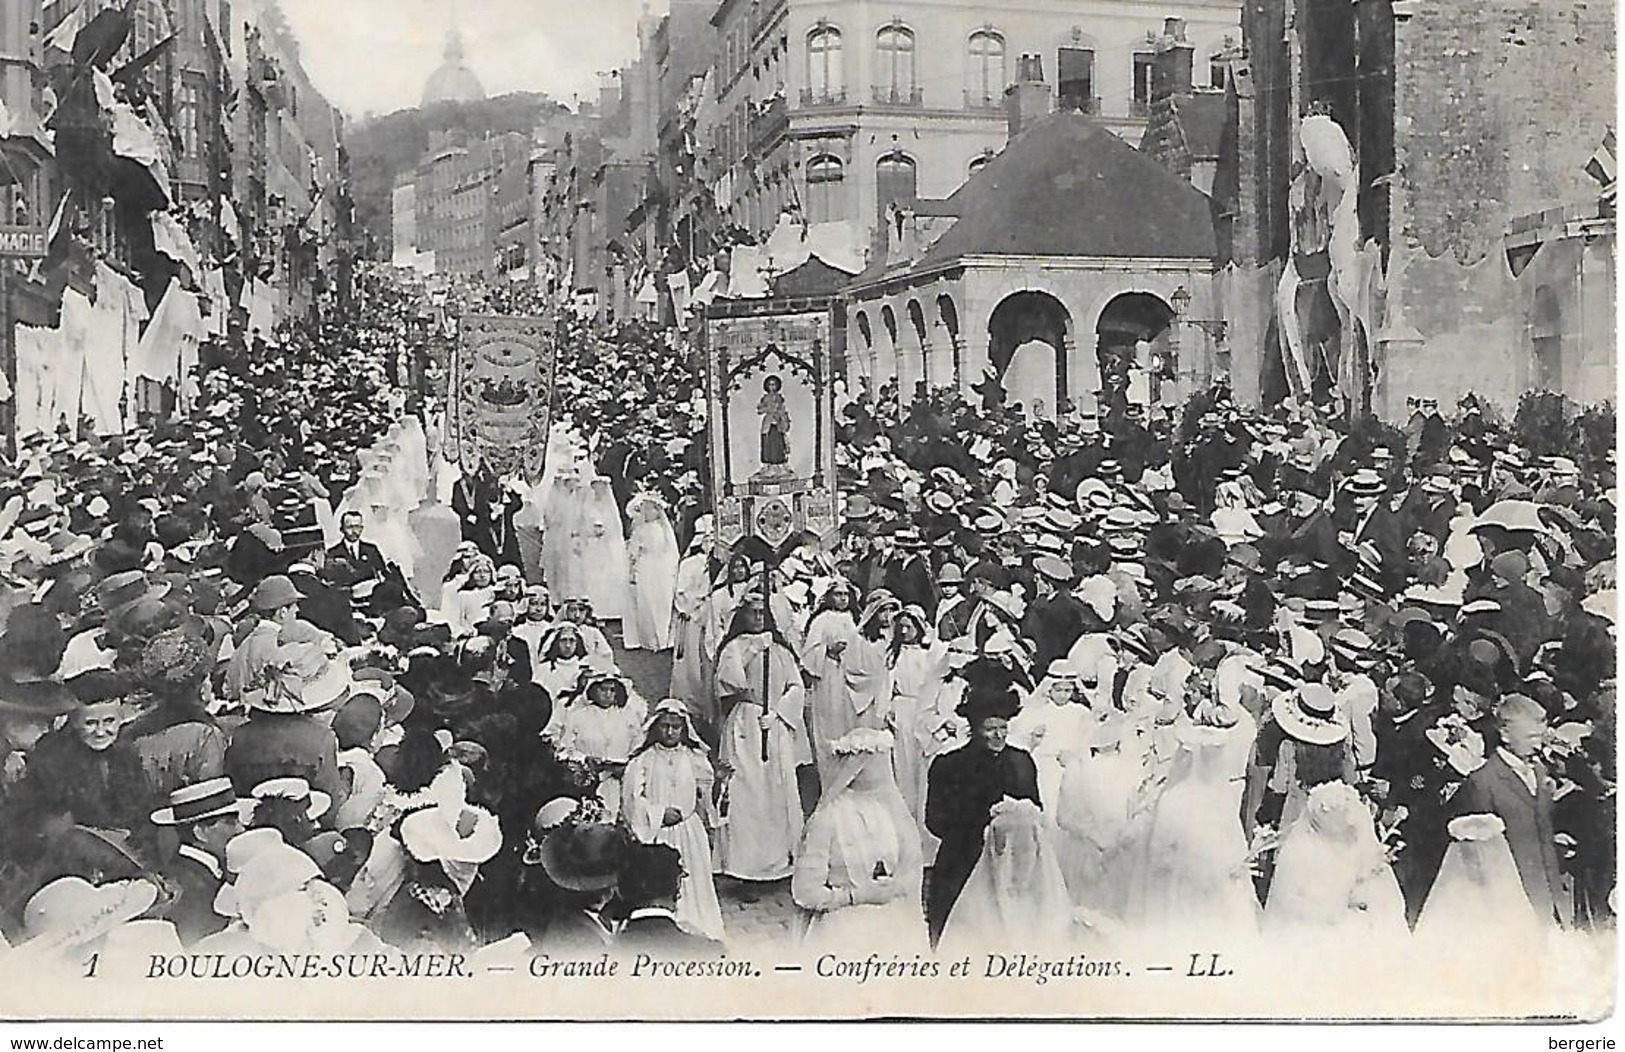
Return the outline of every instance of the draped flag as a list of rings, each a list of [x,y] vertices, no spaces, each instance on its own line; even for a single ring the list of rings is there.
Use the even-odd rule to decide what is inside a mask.
[[[555,338],[551,321],[539,317],[471,315],[460,320],[460,339],[453,356],[450,391],[451,453],[464,472],[472,473],[485,466],[499,476],[519,475],[534,485],[543,477],[556,367]]]

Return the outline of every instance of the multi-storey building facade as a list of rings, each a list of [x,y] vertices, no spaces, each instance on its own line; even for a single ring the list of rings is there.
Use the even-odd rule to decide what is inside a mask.
[[[1156,40],[1168,17],[1182,20],[1204,79],[1214,76],[1208,65],[1237,43],[1241,5],[1235,0],[1201,0],[1153,5],[1131,0],[1018,0],[994,4],[964,0],[900,0],[887,6],[843,0],[722,0],[711,21],[717,32],[716,79],[721,118],[714,148],[725,167],[716,196],[733,221],[759,233],[772,229],[784,209],[795,208],[811,222],[846,222],[866,236],[892,202],[947,197],[1006,143],[1004,96],[1021,55],[1037,55],[1059,111],[1083,111],[1132,144],[1142,136],[1150,110]]]
[[[518,199],[525,182],[522,177],[510,188],[505,206],[499,199],[504,172],[524,173],[533,148],[529,136],[509,134],[466,144],[445,136],[435,142],[411,178],[411,193],[405,194],[398,185],[395,199],[397,232],[410,228],[412,240],[404,244],[397,233],[397,257],[406,246],[416,253],[432,253],[435,273],[492,279],[510,268],[499,264],[499,233],[508,228],[510,236],[500,239],[504,251],[515,236],[512,230],[529,211],[528,201]],[[401,212],[408,208],[412,214],[410,221]],[[519,235],[521,244],[528,240],[529,234]]]

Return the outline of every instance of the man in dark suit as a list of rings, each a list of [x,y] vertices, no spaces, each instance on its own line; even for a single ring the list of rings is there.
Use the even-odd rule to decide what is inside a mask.
[[[940,594],[926,554],[926,545],[916,530],[909,528],[899,532],[896,537],[897,552],[886,562],[883,572],[883,586],[905,604],[920,606],[926,613],[928,618],[934,618]]]
[[[617,895],[627,914],[616,941],[616,951],[626,955],[645,954],[657,959],[689,959],[722,955],[725,949],[722,943],[684,926],[678,919],[675,910],[683,874],[680,854],[675,848],[660,844],[636,844],[629,847],[619,875]]]
[[[344,563],[328,564],[325,552],[315,547],[300,561],[288,566],[287,576],[302,597],[298,603],[298,617],[332,634],[348,646],[358,646],[362,641],[361,627],[356,620],[350,589],[332,582],[348,582],[350,571]]]
[[[1547,730],[1545,711],[1534,700],[1522,695],[1506,695],[1495,711],[1501,743],[1467,779],[1459,796],[1462,814],[1496,814],[1504,822],[1506,839],[1525,891],[1539,916],[1552,923],[1566,923],[1570,915],[1559,866],[1552,817],[1552,781],[1537,753]]]
[[[186,947],[225,928],[227,919],[215,912],[214,901],[224,881],[224,860],[227,843],[244,829],[245,802],[237,798],[229,779],[221,777],[181,787],[170,794],[169,805],[151,814],[154,825],[175,828],[181,840],[175,854],[161,870],[161,875],[180,892],[167,915]]]
[[[1274,562],[1290,554],[1300,555],[1307,561],[1335,562],[1341,555],[1337,528],[1319,495],[1305,490],[1294,490],[1287,493],[1288,516],[1284,535],[1268,538],[1260,547],[1262,552]]]
[[[1408,571],[1404,526],[1390,504],[1386,484],[1376,472],[1360,470],[1345,485],[1353,510],[1352,543],[1344,545],[1346,550],[1340,570],[1351,570],[1359,557],[1355,554],[1362,545],[1370,544],[1380,556],[1380,578],[1386,589],[1396,592],[1404,587]]]
[[[325,566],[318,569],[323,581],[353,597],[358,611],[372,617],[379,617],[403,605],[421,605],[400,568],[389,562],[377,546],[363,540],[364,520],[359,512],[347,512],[341,519],[341,541],[326,552]],[[348,641],[347,628],[328,626],[310,615],[302,603],[300,615]],[[357,585],[371,585],[369,589],[356,590]]]
[[[926,917],[931,944],[936,947],[953,907],[980,858],[992,807],[1006,797],[1030,800],[1040,805],[1036,767],[1030,753],[1007,745],[1008,722],[1020,708],[1015,693],[1008,685],[973,682],[957,712],[972,724],[972,741],[935,759],[929,768],[925,818],[927,829],[942,842],[927,886]]]
[[[327,551],[327,562],[337,571],[342,567],[348,569],[343,575],[345,583],[352,584],[383,579],[389,566],[377,545],[362,540],[364,521],[360,512],[350,511],[343,515],[340,523],[341,541]]]
[[[1051,662],[1066,655],[1081,636],[1100,625],[1100,621],[1085,603],[1072,591],[1077,579],[1071,565],[1062,559],[1045,556],[1034,561],[1040,596],[1029,605],[1022,621],[1022,635],[1034,642],[1034,669],[1046,669]]]

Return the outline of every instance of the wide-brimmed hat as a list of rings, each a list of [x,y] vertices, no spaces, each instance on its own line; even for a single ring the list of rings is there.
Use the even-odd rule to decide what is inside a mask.
[[[233,875],[240,874],[258,854],[272,846],[285,844],[281,831],[271,827],[260,827],[247,830],[230,839],[226,845],[222,862],[226,873]]]
[[[304,852],[281,842],[268,842],[249,858],[233,882],[222,886],[215,899],[214,906],[216,912],[226,917],[242,917],[253,912],[254,907],[305,887],[312,881],[322,879],[322,871],[313,859]]]
[[[23,926],[28,945],[38,947],[56,946],[71,947],[87,944],[150,910],[160,897],[157,885],[147,880],[122,880],[96,885],[78,876],[66,876],[50,882],[33,894],[24,907]]]
[[[1302,742],[1319,745],[1332,745],[1343,740],[1349,733],[1349,721],[1329,687],[1317,683],[1306,683],[1277,697],[1272,704],[1272,714],[1285,733]]]
[[[346,700],[354,685],[349,668],[343,662],[327,656],[321,641],[303,638],[278,644],[263,671],[261,681],[243,694],[249,709],[277,713],[307,713],[325,710]]]
[[[73,693],[60,683],[49,681],[17,681],[0,671],[0,713],[46,720],[72,712],[79,704]]]
[[[307,597],[297,588],[290,578],[284,575],[274,575],[261,580],[251,594],[249,600],[251,608],[257,612],[265,613],[274,611],[284,607],[297,604]]]
[[[494,815],[480,807],[465,803],[459,808],[437,806],[416,810],[400,821],[400,839],[408,853],[419,862],[430,863],[445,862],[467,864],[482,864],[495,856],[502,846],[501,830]]]
[[[604,823],[591,824],[566,824],[548,833],[540,846],[541,864],[548,877],[560,887],[568,890],[586,892],[607,890],[615,885],[619,869],[628,845],[626,834],[616,826]]]
[[[251,797],[256,802],[271,799],[287,799],[303,807],[306,817],[315,820],[328,812],[332,802],[330,795],[325,792],[312,789],[304,778],[294,777],[283,777],[268,780],[257,785],[251,791]]]
[[[229,778],[220,777],[180,787],[169,794],[169,805],[151,813],[151,820],[155,825],[168,826],[185,825],[234,813],[243,818],[250,802],[238,799]]]
[[[973,727],[980,721],[990,718],[1012,719],[1020,710],[1020,702],[1013,690],[984,688],[974,684],[956,709],[956,714],[966,719]]]
[[[151,583],[144,571],[137,569],[115,573],[102,579],[91,589],[97,604],[104,613],[110,616],[129,605],[144,599],[160,600],[168,595],[169,587],[166,583]]]

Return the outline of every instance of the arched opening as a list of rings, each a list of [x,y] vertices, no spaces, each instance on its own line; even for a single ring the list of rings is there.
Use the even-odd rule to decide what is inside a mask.
[[[1150,293],[1132,292],[1118,295],[1108,302],[1101,314],[1096,328],[1096,356],[1099,367],[1099,407],[1103,413],[1120,407],[1130,400],[1148,406],[1161,401],[1161,384],[1176,375],[1176,348],[1172,341],[1174,312],[1170,304]]]
[[[967,46],[967,64],[966,107],[973,109],[995,109],[1002,106],[1005,83],[1006,44],[1003,35],[992,29],[983,29],[970,34]]]
[[[804,93],[806,101],[813,103],[830,103],[844,99],[845,82],[842,61],[842,37],[839,29],[831,25],[822,24],[809,33],[807,38],[808,86]]]
[[[962,342],[960,334],[960,321],[956,305],[949,294],[941,294],[937,300],[937,306],[939,321],[946,333],[951,345],[952,353],[952,381],[943,380],[938,382],[950,382],[957,387],[962,381]]]
[[[855,364],[855,375],[848,378],[854,380],[860,377],[873,388],[876,363],[875,358],[874,336],[868,312],[860,310],[856,314],[856,327],[859,338],[859,352],[852,360]]]
[[[1530,389],[1557,392],[1563,390],[1563,329],[1564,325],[1562,305],[1555,291],[1549,285],[1540,285],[1535,291],[1529,314],[1529,326],[1533,355]]]
[[[832,155],[824,154],[810,159],[806,166],[806,211],[809,222],[818,223],[837,221],[845,218],[845,206],[843,180],[844,174],[842,162]]]
[[[915,41],[914,33],[904,25],[894,23],[880,29],[876,37],[876,78],[874,88],[874,102],[909,106],[918,100]]]
[[[1022,291],[1011,294],[999,303],[989,317],[989,363],[1005,389],[1008,403],[1019,403],[1031,414],[1041,411],[1050,415],[1069,392],[1066,352],[1071,341],[1072,319],[1064,305],[1051,294],[1035,291]]]
[[[888,303],[881,308],[881,318],[884,334],[882,338],[884,346],[877,356],[877,366],[874,378],[878,395],[879,389],[889,382],[898,388],[897,384],[902,355],[898,335],[899,330],[895,309]]]
[[[906,308],[910,325],[913,345],[908,356],[910,365],[908,383],[901,392],[905,404],[911,402],[917,393],[916,383],[924,383],[928,389],[933,382],[929,359],[929,341],[923,308],[918,300],[910,300]]]
[[[905,154],[891,153],[879,159],[876,166],[876,185],[879,222],[887,223],[889,207],[895,203],[911,207],[917,198],[917,168],[914,160]]]

